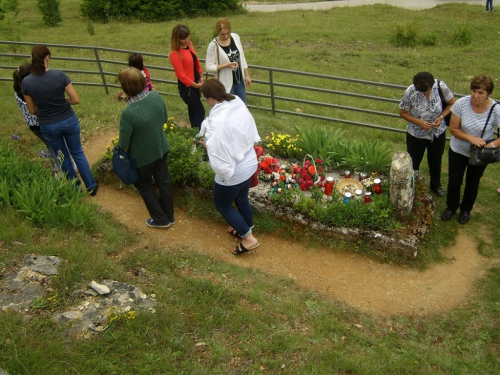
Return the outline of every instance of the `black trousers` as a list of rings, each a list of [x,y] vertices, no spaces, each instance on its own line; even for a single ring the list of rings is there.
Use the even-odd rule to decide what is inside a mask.
[[[168,151],[162,158],[137,169],[140,179],[134,185],[141,195],[151,217],[157,224],[164,225],[169,223],[174,214],[173,198],[167,161]],[[160,195],[158,198],[153,187],[153,176]]]
[[[182,99],[188,107],[188,113],[190,122],[192,128],[200,128],[201,124],[205,117],[205,109],[201,101],[200,90],[192,87],[187,87],[183,84],[179,82],[178,87],[179,93]]]
[[[406,134],[407,151],[411,156],[414,170],[419,170],[420,164],[423,158],[425,152],[427,149],[427,159],[429,168],[430,180],[430,189],[436,189],[441,187],[441,178],[442,156],[444,152],[446,137],[446,131],[439,136],[439,137],[429,140],[417,138],[407,133]]]
[[[487,166],[468,165],[468,157],[467,157],[455,152],[450,147],[449,152],[449,175],[447,195],[447,206],[450,210],[455,211],[460,207],[460,210],[469,212],[472,211],[478,192],[480,180]],[[465,187],[463,197],[460,204],[460,193],[464,175],[465,173]]]

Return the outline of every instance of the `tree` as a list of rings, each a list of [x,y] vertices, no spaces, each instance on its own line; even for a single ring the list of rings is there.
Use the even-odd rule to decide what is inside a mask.
[[[37,0],[37,6],[41,13],[42,13],[44,24],[51,27],[55,27],[62,21],[62,17],[59,8],[60,0]]]

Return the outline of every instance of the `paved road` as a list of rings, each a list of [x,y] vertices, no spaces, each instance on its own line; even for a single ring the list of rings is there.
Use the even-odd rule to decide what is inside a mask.
[[[250,4],[246,4],[245,6],[249,11],[256,12],[273,12],[281,10],[294,10],[298,9],[311,10],[325,10],[337,7],[355,6],[377,4],[384,4],[411,9],[425,9],[432,8],[440,4],[453,2],[454,3],[465,3],[475,5],[480,5],[485,6],[486,0],[336,0],[334,1],[329,1],[305,3],[283,4],[254,5]]]

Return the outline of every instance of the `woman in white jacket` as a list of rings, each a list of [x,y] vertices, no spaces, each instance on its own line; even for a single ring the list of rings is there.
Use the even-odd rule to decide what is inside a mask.
[[[223,18],[216,21],[216,30],[218,34],[208,46],[205,64],[206,64],[206,72],[210,73],[214,73],[215,77],[222,82],[227,92],[238,96],[246,105],[246,90],[245,86],[251,86],[251,81],[247,64],[241,42],[240,37],[236,34],[231,32],[231,24],[227,19]]]
[[[232,250],[233,254],[240,255],[259,246],[258,240],[252,235],[253,221],[253,213],[248,197],[251,176],[256,172],[258,163],[253,145],[260,140],[254,119],[242,101],[237,97],[227,93],[222,83],[215,79],[210,79],[201,86],[201,91],[211,109],[208,117],[202,124],[200,133],[205,136],[201,143],[207,150],[210,165],[216,175],[213,192],[214,203],[217,209],[229,224],[228,233],[241,238],[241,243]],[[232,206],[234,202],[237,209]]]

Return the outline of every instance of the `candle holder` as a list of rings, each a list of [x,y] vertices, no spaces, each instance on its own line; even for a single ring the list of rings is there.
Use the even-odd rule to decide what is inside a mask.
[[[361,199],[363,196],[363,191],[359,189],[355,190],[355,198],[357,199]]]
[[[359,175],[359,180],[360,182],[368,178],[368,173],[365,172],[361,172]]]
[[[330,196],[332,195],[335,182],[333,178],[334,177],[327,177],[325,182],[324,185],[324,191],[325,195]]]
[[[372,193],[370,192],[365,192],[364,195],[364,203],[370,203],[372,200]]]
[[[344,195],[343,199],[343,203],[347,204],[350,203],[352,195],[352,194],[348,192],[347,191]]]
[[[351,178],[351,171],[347,170],[344,172],[344,178],[347,179]]]
[[[380,194],[382,193],[382,189],[381,180],[378,178],[377,177],[374,181],[373,189],[374,189],[375,194]]]

